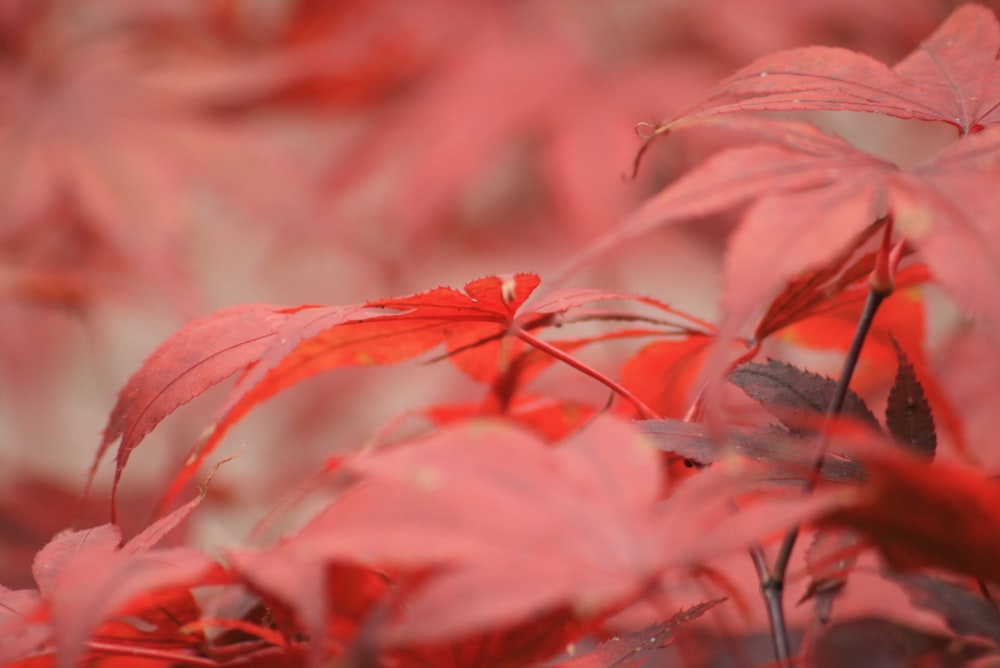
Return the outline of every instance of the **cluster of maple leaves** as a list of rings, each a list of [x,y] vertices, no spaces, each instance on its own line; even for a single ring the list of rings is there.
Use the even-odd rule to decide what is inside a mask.
[[[3,313],[19,323],[2,355],[9,387],[24,373],[19,357],[53,342],[23,332],[44,308],[86,314],[101,299],[157,291],[183,311],[200,300],[180,252],[202,188],[244,206],[251,217],[281,222],[288,235],[330,236],[396,275],[403,252],[443,244],[452,252],[490,243],[543,244],[554,229],[566,238],[563,272],[493,274],[464,284],[338,306],[251,303],[223,308],[183,326],[151,353],[118,393],[89,475],[116,449],[108,522],[61,532],[33,554],[30,586],[0,590],[0,663],[15,666],[624,666],[774,661],[755,644],[769,634],[747,552],[767,555],[794,526],[811,536],[788,579],[803,601],[784,600],[799,661],[815,665],[958,664],[1000,654],[1000,615],[990,591],[1000,576],[999,460],[991,440],[1000,369],[1000,239],[995,228],[1000,170],[1000,23],[988,7],[926,8],[899,21],[902,3],[770,2],[775,20],[751,30],[766,12],[735,2],[626,2],[615,17],[591,3],[401,2],[287,2],[273,15],[227,0],[199,3],[49,0],[8,4],[0,13],[5,104],[1,110]],[[277,541],[250,542],[215,555],[175,538],[203,510],[230,463],[217,450],[230,430],[263,402],[322,373],[418,361],[452,366],[472,390],[454,401],[428,399],[354,450],[337,449],[300,491],[325,498],[309,519]],[[714,323],[636,291],[561,287],[580,269],[613,258],[627,243],[691,221],[728,215],[733,222],[723,258],[720,319]],[[216,411],[153,502],[150,520],[132,536],[122,531],[128,465],[158,424],[220,384]],[[864,151],[815,124],[827,111],[876,114],[948,128],[946,145],[912,165]],[[872,284],[890,295],[877,313],[840,415],[823,417],[837,381],[765,356],[847,349]],[[347,128],[317,160],[297,159],[262,125],[305,109]],[[937,290],[963,310],[962,322],[929,352],[924,296]],[[378,200],[377,225],[308,232],[315,218],[357,215]],[[803,47],[762,55],[777,44],[834,41],[828,26],[857,26],[844,47]],[[675,115],[650,127],[641,150],[629,136],[635,123],[657,112]],[[476,191],[499,164],[513,180],[500,195]],[[630,344],[621,364],[601,366],[590,352]],[[618,174],[639,149],[639,183],[624,189]],[[864,52],[890,57],[924,39],[892,68]]]

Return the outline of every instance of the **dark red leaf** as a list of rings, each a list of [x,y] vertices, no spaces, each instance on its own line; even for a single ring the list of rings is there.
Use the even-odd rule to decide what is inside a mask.
[[[671,644],[683,625],[700,617],[727,599],[717,599],[699,604],[677,613],[667,621],[658,623],[637,631],[621,634],[600,644],[597,648],[585,654],[557,664],[554,668],[625,668],[647,659],[657,650]]]
[[[894,574],[889,577],[904,588],[917,606],[940,614],[955,634],[988,638],[1000,646],[1000,613],[994,603],[986,599],[978,592],[973,592],[945,580],[922,574]]]
[[[913,366],[897,343],[893,339],[898,361],[898,367],[895,381],[890,391],[886,411],[886,426],[890,434],[900,443],[916,453],[930,458],[934,458],[937,442],[935,426],[931,408]]]
[[[730,376],[730,381],[742,389],[777,418],[794,434],[802,435],[819,430],[820,420],[827,410],[834,392],[836,381],[770,358],[766,364],[746,363],[734,370]],[[863,399],[853,392],[848,391],[840,414],[876,428],[881,427]]]
[[[821,525],[853,528],[879,549],[889,563],[900,570],[934,566],[989,580],[1000,580],[1000,483],[973,469],[946,462],[931,463],[902,452],[897,448],[890,450],[874,445],[875,451],[856,453],[871,481],[848,498],[845,505],[822,518]]]
[[[819,668],[839,668],[857,663],[859,655],[864,657],[864,666],[872,668],[897,668],[901,665],[914,666],[934,666],[944,668],[956,668],[969,665],[975,659],[985,654],[986,649],[962,642],[956,646],[955,639],[942,635],[931,634],[881,618],[862,618],[839,623],[831,627],[816,639],[810,653],[810,664]]]
[[[780,427],[774,426],[755,428],[730,428],[723,443],[714,439],[705,424],[668,419],[636,421],[636,425],[651,438],[659,449],[676,454],[700,465],[710,465],[721,461],[730,456],[741,456],[765,465],[764,479],[774,482],[799,482],[808,478],[817,447],[816,439],[806,436],[793,434]],[[821,476],[831,481],[860,482],[865,480],[864,472],[857,463],[841,455],[830,453],[823,461]]]

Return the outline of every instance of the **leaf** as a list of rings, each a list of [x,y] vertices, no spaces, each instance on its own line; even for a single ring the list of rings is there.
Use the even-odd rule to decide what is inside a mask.
[[[898,360],[898,367],[895,381],[890,391],[886,411],[886,426],[892,436],[903,445],[918,454],[933,458],[936,450],[937,439],[932,411],[913,367],[900,346],[893,340]]]
[[[89,473],[89,480],[93,479],[101,459],[111,445],[120,438],[112,494],[114,499],[121,474],[132,451],[157,424],[178,408],[227,378],[255,364],[275,339],[297,340],[318,326],[330,326],[345,319],[352,311],[343,309],[312,307],[285,308],[271,305],[250,304],[228,308],[193,322],[176,333],[154,351],[120,391]]]
[[[348,464],[371,480],[319,515],[294,542],[305,554],[364,555],[373,561],[415,566],[438,563],[448,567],[442,577],[422,588],[418,598],[409,602],[403,622],[390,635],[394,642],[437,639],[511,622],[535,611],[567,605],[592,614],[638,590],[643,579],[656,570],[656,539],[649,522],[659,483],[655,453],[622,423],[599,419],[582,432],[587,435],[557,450],[500,425],[447,431],[426,441],[385,452]]]
[[[498,423],[476,423],[446,429],[425,440],[377,452],[344,465],[362,476],[361,484],[331,505],[281,548],[295,558],[275,558],[288,580],[280,594],[305,617],[314,616],[319,603],[308,575],[320,564],[350,561],[372,567],[389,567],[430,575],[403,603],[400,615],[378,633],[379,644],[393,646],[456,639],[566,607],[582,620],[601,615],[639,596],[656,575],[669,566],[680,567],[744,545],[761,534],[779,530],[831,503],[823,494],[789,504],[774,500],[734,516],[728,504],[735,492],[749,489],[750,481],[739,481],[724,471],[707,472],[687,482],[661,507],[658,454],[629,424],[604,415],[557,448]]]
[[[944,462],[931,463],[895,449],[891,451],[881,448],[878,453],[861,451],[857,456],[869,476],[870,482],[842,507],[820,518],[820,525],[853,528],[878,548],[889,564],[898,569],[912,569],[933,566],[988,580],[1000,579],[1000,483],[966,467]]]
[[[820,668],[837,668],[855,663],[859,656],[864,656],[864,665],[873,668],[896,668],[901,665],[914,666],[939,666],[943,668],[955,668],[971,665],[977,657],[985,655],[987,650],[968,643],[961,643],[956,646],[955,639],[941,635],[934,635],[881,618],[866,617],[839,623],[831,627],[815,640],[811,652],[810,665]]]
[[[47,231],[38,238],[52,240],[69,222],[75,236],[87,237],[96,257],[78,262],[57,257],[49,261],[53,270],[82,276],[85,290],[133,282],[165,292],[176,305],[192,298],[181,271],[181,242],[192,192],[209,192],[264,219],[304,219],[302,203],[309,200],[306,163],[294,163],[272,145],[275,134],[213,117],[205,108],[213,102],[236,94],[257,71],[245,71],[236,77],[217,76],[211,89],[195,90],[184,84],[225,67],[216,48],[195,49],[189,44],[154,38],[155,31],[117,4],[94,15],[89,27],[72,20],[59,3],[49,4],[34,12],[15,11],[7,28],[20,36],[20,46],[9,51],[0,82],[7,103],[0,112],[0,143],[3,147],[0,215],[3,237],[29,227]],[[22,249],[21,256],[49,255],[50,242]],[[41,44],[47,44],[49,69],[37,67],[37,54]],[[155,41],[159,55],[153,63],[143,57]],[[288,178],[282,189],[272,187],[275,172]],[[190,24],[186,30],[203,30]]]
[[[103,621],[138,597],[152,592],[195,583],[212,569],[214,563],[197,550],[182,548],[132,553],[118,550],[120,534],[111,524],[89,530],[69,533],[55,539],[38,554],[34,567],[44,602],[50,612],[53,635],[56,640],[56,657],[58,666],[74,666],[82,655],[87,640]]]
[[[1000,49],[1000,26],[991,10],[975,4],[967,4],[957,9],[919,48],[892,69],[867,56],[840,48],[810,47],[775,53],[756,60],[718,84],[701,103],[684,114],[683,118],[746,111],[836,110],[872,112],[903,118],[947,122],[968,134],[993,125],[1000,119],[1000,80],[997,76],[997,54]]]
[[[903,587],[917,606],[940,614],[952,631],[959,635],[989,638],[995,643],[1000,644],[1000,612],[993,603],[985,599],[981,594],[971,592],[957,585],[938,578],[920,574],[890,574],[889,577]]]
[[[871,222],[887,214],[893,217],[896,232],[909,238],[936,279],[965,307],[982,318],[990,332],[1000,332],[1000,245],[993,230],[991,212],[1000,207],[1000,195],[991,187],[1000,172],[1000,131],[993,127],[962,136],[932,159],[908,170],[854,148],[807,125],[768,117],[721,113],[735,110],[723,104],[713,113],[695,111],[661,127],[659,135],[695,125],[737,131],[760,139],[765,145],[742,146],[719,152],[663,190],[590,251],[591,258],[633,237],[661,227],[749,205],[731,236],[723,274],[723,320],[719,328],[722,342],[737,337],[763,304],[774,298],[789,277],[820,266],[851,243]],[[982,8],[960,9],[922,52],[899,66],[907,73],[927,70],[927,59],[941,58],[941,73],[950,74],[954,66],[965,78],[954,82],[937,118],[971,129],[980,123],[992,126],[995,102],[996,20]],[[859,86],[866,91],[893,90],[886,77],[899,78],[884,66],[862,67],[845,52],[821,50],[808,53],[834,57],[833,69],[847,62],[843,77],[867,76]],[[821,88],[810,98],[808,83],[802,92],[815,108],[852,108],[842,100],[824,104],[827,94],[835,96],[839,77],[824,70],[820,75],[832,90]],[[920,82],[898,81],[912,98],[943,96],[940,76]],[[708,377],[717,377],[727,365],[718,351],[705,366]],[[895,107],[875,93],[883,103],[871,103],[868,110],[894,113]],[[984,49],[966,40],[976,38],[995,45]],[[760,108],[781,108],[765,101]],[[958,90],[975,76],[967,91]]]
[[[827,411],[837,382],[814,373],[801,370],[787,363],[769,359],[766,364],[746,363],[734,370],[729,381],[742,389],[777,418],[794,434],[802,435],[818,431],[819,420]],[[848,391],[840,414],[879,429],[880,425],[863,400],[855,393]]]
[[[443,287],[407,297],[374,300],[358,307],[324,308],[316,322],[273,340],[258,353],[252,368],[242,376],[228,396],[164,496],[164,504],[177,496],[231,426],[256,405],[298,382],[319,373],[341,367],[392,364],[411,359],[442,344],[459,356],[475,355],[479,345],[502,338],[513,323],[516,311],[541,281],[536,275],[518,274],[510,277],[487,277],[467,283],[463,291]],[[498,364],[499,351],[492,349],[494,365]]]
[[[765,465],[764,479],[771,481],[800,481],[809,477],[817,445],[815,439],[793,434],[780,427],[772,426],[753,428],[731,428],[726,431],[726,439],[721,443],[713,438],[705,424],[668,419],[664,420],[641,420],[635,422],[636,426],[650,437],[658,449],[676,454],[704,466],[720,462],[729,456],[740,456]],[[843,482],[863,482],[866,478],[862,469],[855,461],[829,452],[822,465],[821,476],[827,480]]]
[[[600,644],[597,648],[585,654],[557,664],[554,668],[624,668],[646,659],[657,650],[671,644],[683,625],[700,617],[727,599],[715,599],[691,607],[676,614],[667,621],[654,624],[642,629],[617,636]]]
[[[120,530],[112,524],[106,524],[94,528],[63,533],[57,536],[38,552],[32,566],[32,572],[41,594],[46,595],[54,593],[56,580],[60,572],[80,553],[93,550],[110,552],[119,547],[121,540]]]
[[[622,383],[662,416],[680,418],[687,412],[694,397],[696,382],[706,355],[713,342],[712,336],[692,335],[681,339],[656,341],[644,347],[626,361],[621,370]]]
[[[817,532],[805,555],[807,567],[811,578],[806,591],[799,601],[813,600],[817,620],[824,626],[830,623],[834,602],[843,592],[849,574],[857,562],[857,548],[860,538],[855,532],[848,530],[831,530]]]
[[[484,277],[466,284],[463,291],[442,287],[407,297],[380,299],[356,306],[332,307],[304,306],[279,310],[276,321],[269,307],[260,307],[246,314],[253,340],[247,342],[235,324],[211,316],[181,331],[157,350],[125,388],[140,388],[154,397],[156,422],[185,400],[240,368],[246,369],[163,496],[161,509],[178,496],[231,426],[256,405],[306,378],[336,368],[400,363],[443,345],[449,361],[478,380],[492,383],[508,371],[512,360],[518,360],[527,343],[614,387],[613,381],[561,354],[558,346],[531,339],[530,330],[561,324],[561,315],[590,302],[605,300],[631,300],[669,314],[670,321],[616,311],[583,310],[579,319],[644,321],[684,331],[703,323],[652,298],[600,290],[563,290],[537,302],[532,309],[519,310],[541,281],[534,273]],[[124,465],[121,455],[156,424],[141,413],[118,408],[112,416],[115,427],[105,438],[105,449],[116,433],[136,433],[119,447],[118,475]],[[162,363],[183,352],[191,357],[179,370]],[[584,342],[641,334],[627,331],[601,335]],[[210,361],[231,347],[235,353],[222,357],[221,371]],[[182,378],[188,391],[179,398],[172,389]],[[208,372],[200,371],[204,361]]]

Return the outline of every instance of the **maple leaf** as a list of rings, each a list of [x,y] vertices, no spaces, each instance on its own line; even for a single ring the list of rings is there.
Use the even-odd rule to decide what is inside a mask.
[[[615,232],[590,248],[577,263],[604,253],[624,240],[660,227],[746,206],[739,225],[731,235],[723,273],[723,321],[719,329],[724,341],[735,336],[760,307],[778,294],[781,284],[794,275],[838,258],[874,220],[889,214],[897,232],[907,236],[936,279],[965,307],[982,317],[990,332],[1000,332],[1000,248],[990,222],[1000,200],[992,185],[1000,171],[999,132],[990,128],[962,136],[932,159],[908,169],[859,150],[811,126],[795,122],[737,114],[696,112],[662,125],[659,135],[696,125],[735,130],[761,140],[763,144],[741,146],[719,152],[657,194]],[[917,53],[899,66],[905,73],[919,73],[927,79],[905,84],[914,96],[942,97],[941,79],[929,76],[931,58],[941,58],[940,70],[949,74],[954,66],[988,87],[995,78],[994,48],[968,47],[977,39],[996,42],[998,27],[992,15],[976,23],[987,10],[966,7]],[[953,107],[974,110],[958,121],[965,127],[990,125],[993,105],[978,87],[969,92],[949,87],[951,107],[939,113],[955,122]],[[718,376],[722,369],[721,353],[716,353],[707,373]],[[888,85],[874,74],[859,87]],[[868,110],[893,113],[894,106],[872,103]],[[848,108],[838,103],[823,105],[817,92],[814,108]],[[765,97],[757,109],[781,109],[780,99],[772,105]],[[983,71],[967,65],[986,57]],[[839,67],[845,58],[838,58],[831,67]],[[843,76],[854,75],[848,66]]]
[[[893,340],[898,360],[898,367],[895,381],[890,391],[886,411],[886,426],[890,433],[902,444],[917,453],[933,458],[936,450],[937,440],[931,408],[916,374],[914,367],[898,344]]]
[[[474,197],[485,176],[517,158],[513,192],[503,199],[516,213],[501,212],[504,228],[540,214],[527,206],[542,198],[546,223],[554,219],[567,232],[586,237],[613,224],[635,201],[641,189],[622,187],[619,173],[636,146],[632,126],[652,109],[679,109],[718,74],[711,64],[672,58],[665,67],[656,53],[645,59],[620,61],[569,37],[566,29],[586,34],[593,28],[573,14],[531,14],[531,30],[525,30],[524,6],[508,5],[447,8],[443,19],[462,39],[442,39],[420,86],[412,86],[383,110],[350,151],[335,156],[329,183],[340,197],[357,188],[359,179],[385,178],[386,166],[402,161],[404,168],[394,184],[387,212],[381,216],[399,228],[392,236],[420,240],[462,214],[462,204]],[[522,173],[538,174],[533,180],[521,178]]]
[[[356,310],[314,307],[285,308],[269,305],[251,304],[228,308],[189,324],[158,347],[123,387],[113,408],[90,470],[91,481],[107,449],[119,439],[112,496],[112,512],[116,513],[114,501],[121,475],[131,453],[143,438],[164,418],[211,387],[257,362],[276,338],[281,344],[298,340],[312,332],[359,315]]]
[[[794,435],[801,436],[818,431],[817,418],[825,415],[837,383],[832,379],[799,369],[790,364],[768,358],[767,364],[751,363],[743,364],[730,374],[729,380],[768,410]],[[860,396],[849,390],[846,394],[841,414],[877,429],[879,425],[878,421]]]
[[[997,509],[1000,505],[1000,483],[973,469],[945,462],[928,463],[925,459],[905,454],[897,448],[888,450],[875,445],[877,452],[860,452],[856,455],[869,477],[869,484],[859,489],[853,498],[843,506],[819,518],[820,526],[851,527],[878,548],[889,564],[898,569],[912,569],[931,566],[989,580],[997,580],[1000,549]]]
[[[790,505],[777,500],[732,517],[728,501],[741,485],[722,471],[693,478],[661,506],[658,455],[629,424],[606,416],[597,419],[556,449],[508,426],[486,423],[442,430],[426,440],[380,451],[344,464],[363,477],[360,485],[343,495],[274,553],[233,552],[234,563],[273,563],[276,573],[315,573],[326,563],[348,561],[431,573],[404,601],[403,610],[379,631],[379,642],[392,646],[455,638],[565,607],[584,619],[602,614],[640,595],[664,568],[683,566],[703,557],[744,545],[755,536],[774,531],[832,501],[820,495]],[[282,576],[268,580],[270,591],[298,608],[304,617],[317,619],[319,603],[308,578],[282,584]],[[247,576],[270,571],[249,566]]]
[[[131,654],[128,644],[144,643],[159,647],[172,643],[182,647],[196,644],[203,637],[199,634],[178,634],[180,627],[200,615],[195,601],[185,586],[206,582],[216,566],[205,554],[191,548],[153,549],[165,535],[177,527],[204,499],[204,488],[200,495],[150,525],[123,545],[120,527],[110,524],[77,531],[67,531],[55,537],[35,555],[32,571],[39,590],[35,610],[17,617],[11,625],[17,632],[45,620],[49,621],[51,638],[46,638],[39,628],[33,629],[40,637],[33,649],[41,645],[53,645],[57,666],[74,666],[92,643],[87,640],[98,634],[113,641],[104,648],[109,652]],[[138,625],[109,619],[114,614],[139,620]],[[0,657],[7,648],[0,646]]]
[[[783,51],[760,58],[719,83],[699,104],[682,115],[687,118],[744,111],[839,110],[879,113],[902,118],[944,122],[954,125],[965,135],[1000,122],[1000,80],[997,76],[997,53],[1000,48],[1000,25],[992,11],[980,5],[968,4],[957,9],[916,51],[892,68],[864,55],[843,48],[811,47]]]
[[[20,48],[5,51],[0,83],[5,103],[0,111],[0,145],[4,146],[0,184],[0,246],[29,227],[51,230],[42,240],[60,231],[65,221],[92,239],[97,257],[111,256],[116,274],[109,279],[107,266],[50,259],[46,270],[63,270],[78,277],[86,289],[122,285],[121,275],[140,277],[144,284],[166,291],[177,306],[190,306],[192,293],[185,283],[177,250],[193,192],[208,188],[245,207],[274,218],[295,216],[308,199],[302,165],[290,162],[261,130],[251,131],[205,112],[211,97],[183,85],[192,74],[220,67],[207,50],[171,48],[167,41],[154,39],[123,3],[70,3],[56,0],[17,17],[30,39],[20,40]],[[299,171],[280,188],[272,188],[267,176],[279,170],[286,175]],[[21,256],[45,255],[50,241],[23,250]],[[88,4],[92,23],[84,27],[75,13]],[[220,77],[213,93],[217,99],[227,96]]]
[[[691,403],[699,372],[713,342],[712,336],[693,335],[676,340],[656,341],[644,347],[626,361],[621,370],[622,384],[627,387],[662,416],[680,418],[685,415]]]
[[[633,395],[609,378],[572,358],[556,344],[538,339],[531,330],[563,324],[566,313],[589,303],[605,300],[631,300],[669,314],[666,320],[605,309],[582,309],[579,320],[637,320],[689,332],[708,325],[652,298],[600,290],[561,290],[525,309],[519,310],[541,281],[534,274],[518,274],[506,277],[491,276],[467,283],[463,291],[442,287],[407,297],[373,300],[360,305],[339,307],[304,306],[285,308],[263,305],[236,306],[194,322],[163,343],[125,385],[111,414],[91,475],[104,452],[120,437],[116,467],[115,488],[132,449],[169,413],[229,376],[245,370],[164,495],[164,504],[177,496],[231,426],[257,404],[300,381],[321,372],[341,367],[393,364],[408,360],[444,345],[448,360],[478,380],[492,383],[509,370],[526,344],[595,378],[630,400]],[[632,404],[649,417],[653,413],[634,398]],[[649,333],[645,332],[608,333],[604,338]]]

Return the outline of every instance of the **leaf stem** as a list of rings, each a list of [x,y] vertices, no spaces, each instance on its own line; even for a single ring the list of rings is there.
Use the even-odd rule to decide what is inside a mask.
[[[513,334],[526,343],[602,383],[631,404],[644,419],[662,419],[659,415],[626,388],[600,372],[581,362],[565,352],[543,340],[536,337],[522,328],[515,325]]]
[[[804,493],[810,493],[818,482],[830,440],[829,431],[830,424],[840,413],[864,343],[878,308],[891,291],[891,283],[878,285],[873,283],[869,290],[865,305],[859,320],[838,381],[825,413],[825,422],[804,488]],[[752,548],[751,553],[761,578],[761,587],[771,621],[772,636],[776,658],[781,665],[789,665],[790,657],[788,638],[784,617],[783,600],[785,578],[789,561],[800,532],[800,525],[795,525],[785,535],[772,568],[762,567],[763,555],[755,555]]]

